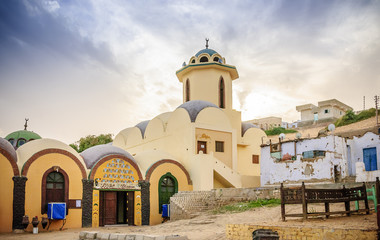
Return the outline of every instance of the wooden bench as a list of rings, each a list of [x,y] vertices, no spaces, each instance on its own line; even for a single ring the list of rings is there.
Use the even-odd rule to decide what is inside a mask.
[[[281,191],[281,213],[282,219],[284,222],[286,217],[302,217],[307,220],[308,216],[319,216],[324,215],[327,219],[330,215],[337,214],[347,214],[349,217],[351,213],[358,212],[364,212],[369,215],[369,208],[365,184],[359,187],[347,188],[346,189],[344,185],[342,189],[306,189],[304,182],[303,181],[301,187],[291,187],[285,188],[281,182],[280,193]],[[285,204],[302,204],[302,213],[294,214],[285,214]],[[314,204],[317,203],[325,203],[325,212],[308,212],[308,204]],[[345,211],[330,211],[329,203],[344,203],[345,207]],[[350,210],[350,201],[364,201],[365,208],[356,210],[356,209]]]

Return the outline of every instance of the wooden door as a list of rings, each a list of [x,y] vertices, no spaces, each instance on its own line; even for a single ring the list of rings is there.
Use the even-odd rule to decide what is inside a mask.
[[[134,225],[134,191],[131,191],[127,192],[127,224],[130,225]]]
[[[116,215],[117,211],[117,192],[105,191],[101,191],[100,194],[100,219],[99,224],[100,226],[117,224],[116,223],[116,219],[117,221]]]
[[[207,154],[207,142],[205,141],[198,141],[197,153],[199,153],[201,151],[205,154]]]

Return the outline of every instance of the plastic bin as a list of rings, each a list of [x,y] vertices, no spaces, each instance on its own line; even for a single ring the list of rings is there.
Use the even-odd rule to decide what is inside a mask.
[[[66,203],[58,202],[50,202],[52,203],[48,203],[48,210],[47,214],[49,219],[53,219],[61,220],[66,218]]]
[[[170,204],[163,204],[162,207],[162,216],[163,218],[167,218],[170,217]]]

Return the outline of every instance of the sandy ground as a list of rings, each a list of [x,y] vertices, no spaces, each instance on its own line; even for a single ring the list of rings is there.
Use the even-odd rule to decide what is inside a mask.
[[[53,231],[49,232],[43,231],[36,235],[31,233],[13,234],[0,234],[0,239],[7,239],[11,240],[22,239],[37,239],[48,240],[52,239],[63,240],[77,240],[80,231],[95,231],[115,233],[131,233],[153,235],[170,235],[172,234],[185,235],[190,239],[207,239],[209,240],[226,239],[225,232],[226,224],[250,224],[292,226],[317,227],[328,227],[348,229],[377,229],[376,218],[376,214],[372,213],[369,215],[359,214],[361,215],[353,215],[349,217],[345,216],[333,216],[329,219],[321,218],[308,219],[306,222],[299,218],[290,218],[285,222],[281,222],[280,207],[275,207],[263,207],[240,213],[224,214],[219,214],[215,215],[210,213],[205,213],[193,219],[168,222],[154,226],[126,226],[112,227],[72,229],[66,229],[62,231]],[[301,211],[301,205],[288,205],[287,212],[297,213]],[[309,207],[309,211],[314,209],[317,210],[323,205],[314,205]],[[331,207],[331,209],[343,208],[342,204],[337,204]]]

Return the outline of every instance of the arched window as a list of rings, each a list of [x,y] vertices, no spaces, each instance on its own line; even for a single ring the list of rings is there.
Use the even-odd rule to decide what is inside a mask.
[[[188,101],[190,101],[190,88],[189,84],[190,86],[189,79],[186,80],[185,92],[186,96],[185,94],[186,103]]]
[[[220,61],[219,60],[219,58],[218,57],[214,57],[213,61],[216,62]]]
[[[206,56],[202,56],[204,57],[201,57],[200,62],[208,62],[208,58]]]
[[[22,138],[21,138],[17,140],[17,147],[19,147],[26,143],[26,139]]]
[[[12,138],[11,138],[8,140],[11,145],[13,146],[15,140]]]
[[[64,171],[58,167],[53,167],[45,172],[43,176],[41,194],[42,192],[41,205],[41,213],[43,214],[47,212],[47,204],[50,202],[66,202],[66,208],[68,208],[68,190],[69,186],[68,177],[65,171]]]
[[[224,80],[221,76],[221,78],[219,82],[219,107],[221,108],[225,108],[225,87]]]
[[[195,59],[194,58],[191,62],[191,63],[195,63]]]
[[[174,195],[174,194],[178,192],[178,184],[177,180],[172,174],[168,172],[160,178],[159,183],[159,213],[162,213],[162,205],[165,204],[170,204],[170,197]]]

